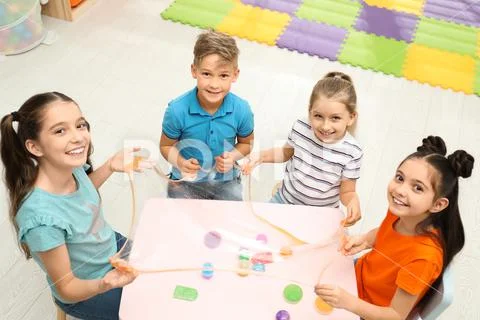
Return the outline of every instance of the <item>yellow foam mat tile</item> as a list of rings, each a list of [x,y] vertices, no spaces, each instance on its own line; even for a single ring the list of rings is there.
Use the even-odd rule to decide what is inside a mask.
[[[290,21],[291,17],[287,14],[272,11],[239,3],[236,3],[234,8],[222,21],[216,28],[219,31],[251,40],[274,46],[277,39],[284,30]]]
[[[377,7],[391,9],[393,5],[393,0],[365,0],[365,4],[366,3],[371,6],[375,6]]]
[[[368,5],[373,6],[409,13],[414,14],[418,16],[422,15],[424,5],[426,0],[364,0]]]
[[[405,78],[431,84],[435,86],[439,86],[446,89],[450,88],[456,91],[462,91],[469,94],[473,93],[475,73],[475,60],[473,57],[440,50],[427,47],[416,44],[411,44],[408,50],[404,70],[404,74]]]

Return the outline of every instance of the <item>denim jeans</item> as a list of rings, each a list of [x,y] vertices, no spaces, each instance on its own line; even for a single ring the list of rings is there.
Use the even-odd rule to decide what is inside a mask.
[[[96,320],[115,320],[119,319],[119,309],[122,292],[122,288],[116,288],[83,301],[71,304],[65,304],[56,299],[55,302],[65,313],[79,319]],[[127,238],[123,236],[119,233],[115,232],[117,244],[117,252],[121,249]]]
[[[243,200],[241,179],[240,176],[228,181],[219,181],[217,180],[201,182],[192,182],[182,181],[178,182],[174,181],[169,181],[167,192],[169,198],[205,199],[212,200],[226,200],[241,201]]]
[[[285,204],[285,203],[282,199],[280,195],[280,190],[278,190],[275,194],[269,201],[269,203]]]

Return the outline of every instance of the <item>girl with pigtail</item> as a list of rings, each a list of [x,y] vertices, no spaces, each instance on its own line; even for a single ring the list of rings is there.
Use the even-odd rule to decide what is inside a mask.
[[[387,215],[380,227],[372,230],[364,235],[347,237],[340,250],[346,255],[352,255],[367,249],[373,249],[358,259],[355,265],[359,298],[352,296],[341,288],[328,284],[318,284],[315,289],[316,293],[332,306],[349,310],[364,319],[406,319],[415,307],[421,307],[428,303],[441,281],[443,273],[455,256],[464,247],[465,237],[458,204],[459,177],[466,178],[472,174],[474,158],[464,150],[458,150],[447,156],[446,146],[441,137],[429,136],[423,140],[422,146],[400,163],[393,178],[387,187],[388,210]]]
[[[80,319],[118,319],[118,312],[123,286],[135,280],[136,274],[112,269],[109,259],[122,247],[126,239],[105,222],[97,189],[115,172],[124,172],[129,169],[123,156],[139,149],[119,152],[94,171],[89,158],[92,152],[89,125],[75,102],[66,95],[56,92],[49,92],[36,95],[27,100],[18,110],[4,116],[1,120],[0,154],[4,167],[5,181],[9,196],[9,215],[17,234],[20,245],[27,259],[33,258],[46,274],[56,304],[68,314]]]
[[[346,211],[345,226],[351,226],[361,219],[360,201],[356,189],[356,183],[359,178],[363,154],[362,148],[352,134],[355,130],[357,118],[357,96],[351,77],[341,72],[330,72],[316,83],[311,93],[308,106],[308,118],[297,119],[293,125],[285,145],[281,147],[268,149],[250,155],[248,160],[242,167],[242,173],[247,175],[251,173],[254,168],[264,163],[281,163],[286,162],[284,178],[279,188],[270,201],[274,203],[338,208],[341,202],[345,207]]]

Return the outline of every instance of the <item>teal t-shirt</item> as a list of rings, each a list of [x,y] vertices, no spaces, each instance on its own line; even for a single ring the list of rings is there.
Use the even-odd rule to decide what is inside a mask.
[[[109,258],[117,252],[115,234],[112,228],[105,222],[101,205],[101,199],[96,189],[83,168],[77,168],[72,172],[77,184],[77,191],[67,195],[58,195],[47,192],[38,188],[34,188],[21,205],[16,217],[19,230],[18,236],[20,241],[28,245],[34,259],[46,273],[46,269],[36,253],[47,251],[64,244],[67,246],[71,264],[71,269],[76,277],[80,279],[101,279],[111,268]],[[50,278],[47,273],[47,280],[55,297],[65,303],[69,303],[59,297]]]

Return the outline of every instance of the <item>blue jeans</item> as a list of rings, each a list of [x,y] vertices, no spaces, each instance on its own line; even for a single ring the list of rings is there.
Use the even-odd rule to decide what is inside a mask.
[[[119,319],[119,310],[122,293],[122,288],[116,288],[83,301],[71,304],[65,304],[55,298],[55,303],[67,314],[80,319],[97,320],[115,320]],[[117,244],[117,252],[119,251],[127,239],[119,233],[115,232]]]
[[[269,200],[269,203],[286,204],[285,203],[282,199],[280,195],[280,191],[277,191],[273,197]]]
[[[217,181],[219,180],[200,182],[191,182],[183,181],[177,182],[173,181],[169,182],[167,192],[168,198],[180,198],[197,199],[220,200],[226,200],[241,201],[243,200],[241,179],[240,176],[229,181]]]

